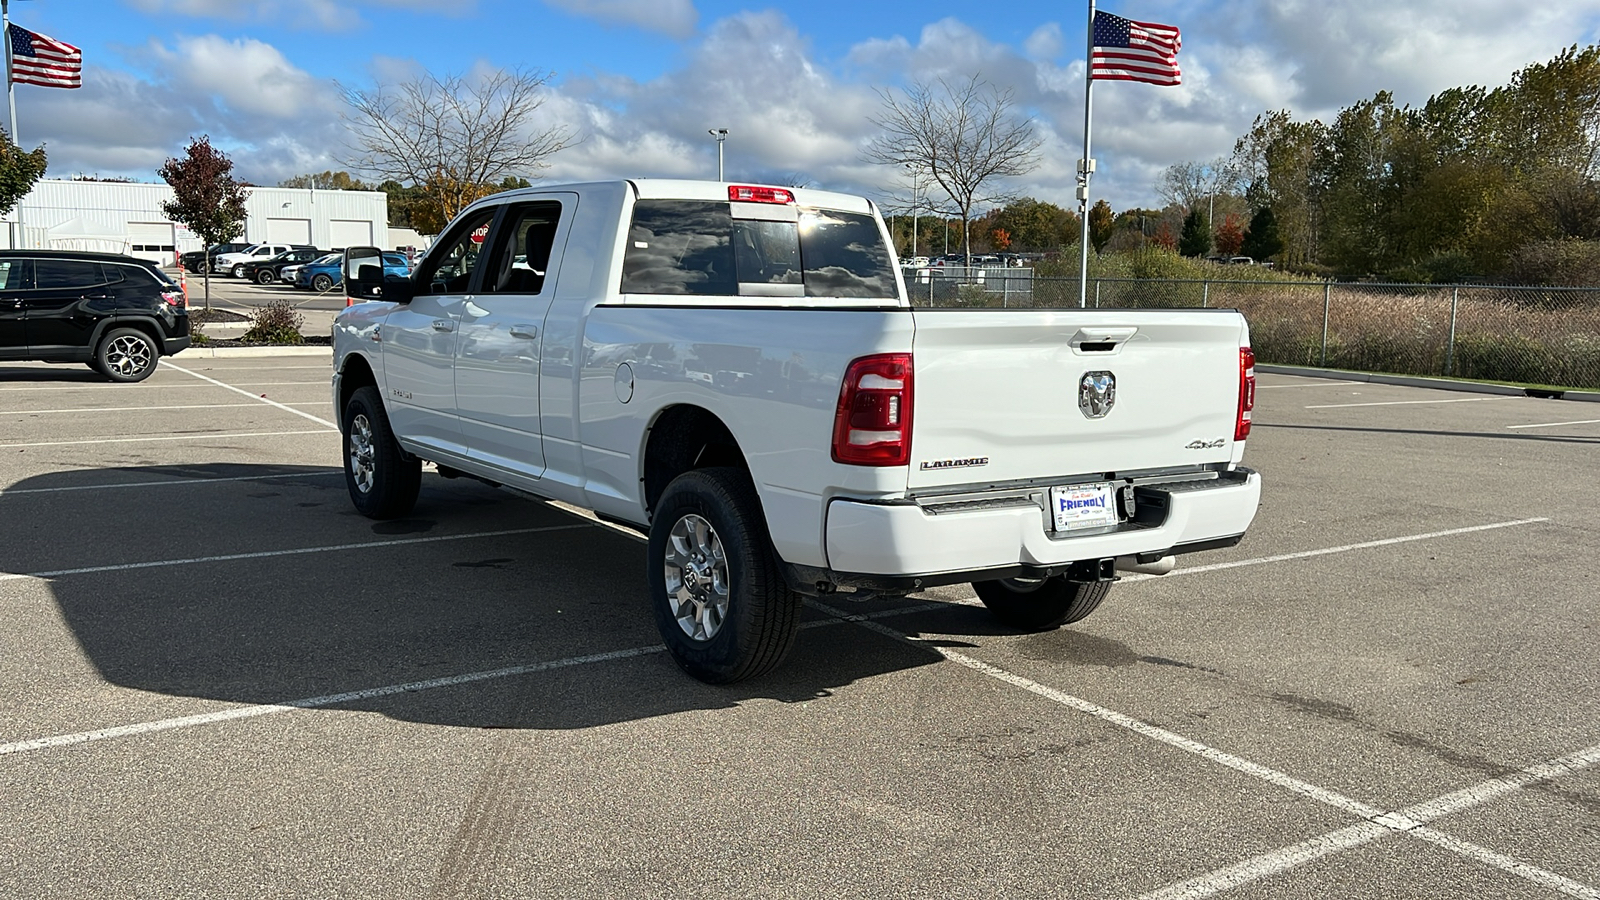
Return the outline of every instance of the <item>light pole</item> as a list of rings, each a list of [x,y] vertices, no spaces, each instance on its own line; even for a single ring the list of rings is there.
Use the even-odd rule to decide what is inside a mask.
[[[917,236],[920,199],[918,191],[918,170],[914,165],[907,164],[907,168],[911,170],[913,182],[913,226],[911,248],[911,255],[914,259],[917,254]]]
[[[716,139],[718,146],[718,178],[719,182],[724,181],[724,165],[723,146],[729,132],[727,128],[714,128],[707,131]]]

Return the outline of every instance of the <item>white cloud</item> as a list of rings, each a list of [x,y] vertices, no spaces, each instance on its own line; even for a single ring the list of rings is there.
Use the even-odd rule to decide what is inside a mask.
[[[1024,50],[1029,57],[1036,60],[1050,60],[1062,53],[1063,43],[1062,33],[1058,23],[1051,22],[1036,28],[1024,42]]]
[[[693,34],[698,20],[698,12],[691,0],[545,0],[547,5],[607,23],[628,25],[678,38],[687,38]]]
[[[155,42],[150,49],[167,67],[172,79],[197,93],[212,92],[228,109],[244,115],[285,119],[297,117],[309,107],[326,111],[337,107],[330,100],[328,87],[289,62],[275,46],[250,38],[229,40],[216,35],[180,39],[173,50]]]

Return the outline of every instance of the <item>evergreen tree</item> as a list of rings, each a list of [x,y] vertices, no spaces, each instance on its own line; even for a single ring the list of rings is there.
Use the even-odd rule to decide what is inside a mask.
[[[1262,207],[1253,215],[1239,252],[1259,262],[1275,258],[1284,248],[1284,243],[1279,234],[1275,217],[1270,207]]]
[[[1179,254],[1190,257],[1202,257],[1210,250],[1211,239],[1209,225],[1203,212],[1197,208],[1190,211],[1184,220],[1178,243]]]

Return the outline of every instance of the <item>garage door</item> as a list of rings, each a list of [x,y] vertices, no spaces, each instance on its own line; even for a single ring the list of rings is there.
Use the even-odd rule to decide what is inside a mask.
[[[126,225],[131,247],[131,255],[163,265],[174,265],[176,250],[174,232],[174,226],[170,223],[137,223],[131,222]]]
[[[330,221],[330,236],[331,248],[341,249],[356,246],[373,246],[372,222],[367,220],[343,220],[335,219]]]
[[[283,244],[298,244],[307,245],[311,244],[311,223],[309,219],[289,218],[268,218],[266,243]]]

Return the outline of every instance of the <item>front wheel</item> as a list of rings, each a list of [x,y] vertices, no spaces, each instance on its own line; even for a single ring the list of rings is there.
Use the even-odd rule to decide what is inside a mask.
[[[1111,582],[1087,584],[1067,581],[1063,576],[1041,579],[1020,578],[975,582],[973,586],[981,601],[1005,625],[1025,631],[1046,631],[1081,620],[1094,611],[1109,593]]]
[[[270,269],[264,269],[258,270],[256,278],[257,282],[262,285],[268,285],[272,284],[275,278],[274,272]]]
[[[231,273],[232,277],[237,278],[244,278],[244,268],[243,264],[237,264],[232,268]]]
[[[331,289],[333,285],[331,276],[324,274],[318,274],[313,277],[311,283],[311,288],[319,293],[325,293]]]
[[[802,600],[785,582],[770,542],[756,491],[746,472],[733,468],[706,468],[685,473],[669,483],[653,514],[647,556],[651,604],[659,631],[674,660],[691,676],[711,684],[727,684],[767,673],[777,666],[791,649],[799,623]]]
[[[354,506],[365,516],[376,519],[391,519],[406,515],[413,507],[420,490],[421,460],[404,452],[395,440],[376,386],[366,386],[355,391],[344,411],[342,440],[346,485]]]

